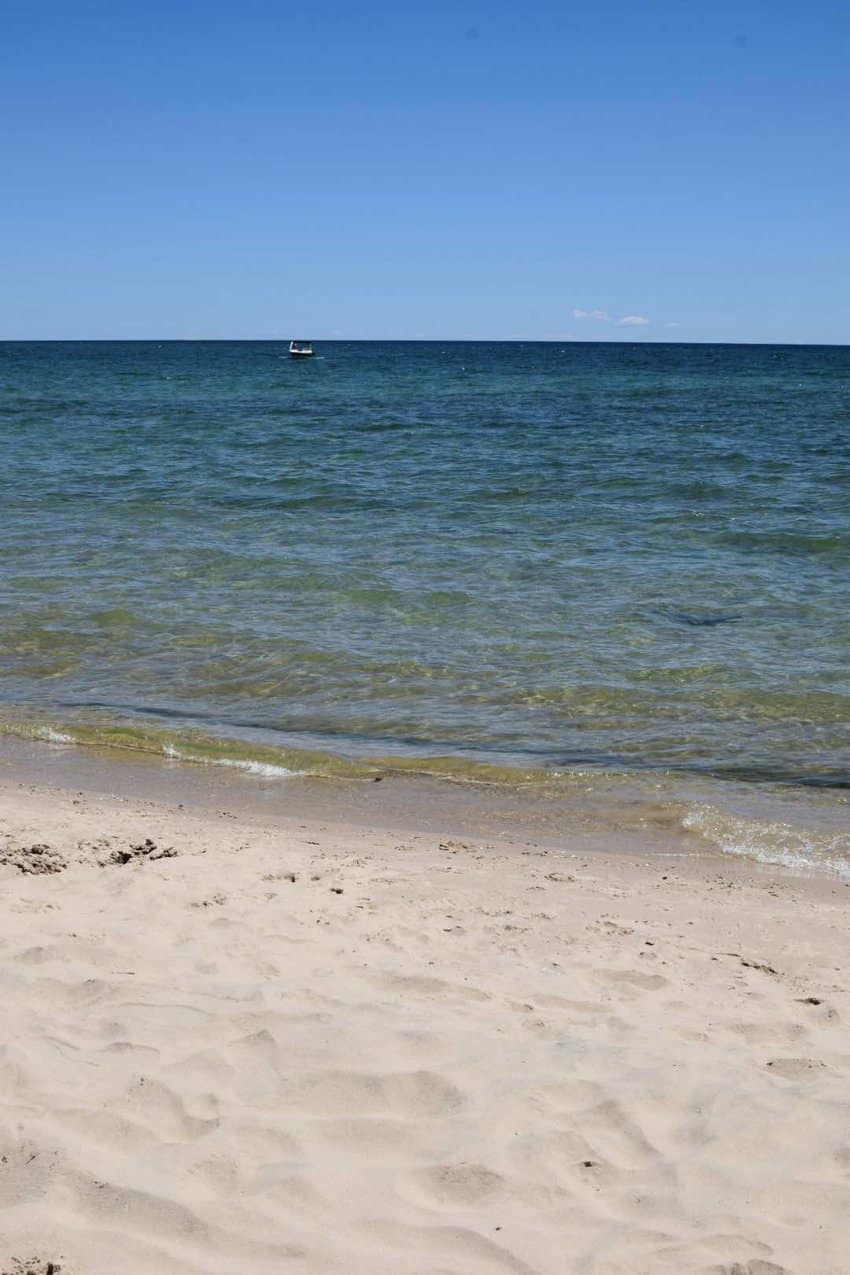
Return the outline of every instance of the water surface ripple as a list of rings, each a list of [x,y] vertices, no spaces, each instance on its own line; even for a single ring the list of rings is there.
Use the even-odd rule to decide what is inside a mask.
[[[274,342],[76,343],[0,344],[0,452],[4,515],[0,528],[0,694],[7,707],[29,706],[61,721],[91,709],[106,718],[166,720],[347,753],[445,754],[502,759],[520,765],[680,771],[840,787],[850,783],[850,354],[848,348],[566,344],[326,343],[312,362],[289,360]]]

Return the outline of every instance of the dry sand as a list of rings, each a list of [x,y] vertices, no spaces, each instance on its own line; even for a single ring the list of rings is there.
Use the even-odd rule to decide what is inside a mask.
[[[459,838],[279,818],[269,827],[169,804],[76,794],[8,782],[0,792],[2,1038],[0,1053],[0,1272],[45,1272],[53,1261],[68,1275],[227,1275],[331,1271],[373,1275],[691,1275],[846,1275],[850,1268],[850,1008],[846,981],[850,892],[840,881],[809,881],[713,858],[681,859],[563,852]]]

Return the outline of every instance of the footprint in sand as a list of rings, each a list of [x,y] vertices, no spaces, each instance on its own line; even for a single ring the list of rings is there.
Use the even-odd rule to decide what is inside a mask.
[[[773,1059],[767,1062],[766,1066],[773,1074],[778,1075],[786,1079],[802,1079],[810,1076],[820,1071],[827,1070],[826,1064],[818,1060],[805,1058],[787,1058],[783,1059]]]
[[[619,1176],[617,1167],[608,1163],[596,1148],[578,1130],[556,1129],[546,1133],[541,1133],[518,1139],[511,1149],[511,1154],[524,1177],[547,1183],[549,1191],[574,1193],[577,1189],[615,1184]]]
[[[374,1240],[378,1240],[383,1247],[399,1249],[408,1258],[410,1254],[424,1254],[427,1259],[427,1269],[437,1272],[504,1271],[516,1275],[537,1275],[537,1268],[533,1268],[506,1247],[468,1228],[459,1226],[416,1226],[399,1223],[386,1219],[375,1219],[362,1228]]]
[[[189,1142],[209,1134],[218,1126],[218,1119],[201,1117],[190,1114],[180,1094],[163,1084],[148,1078],[142,1078],[128,1089],[121,1100],[113,1104],[116,1114],[125,1116],[136,1123],[142,1123],[164,1141]]]
[[[379,1156],[383,1161],[388,1154],[402,1155],[405,1159],[409,1158],[411,1133],[409,1122],[403,1120],[387,1119],[371,1116],[344,1119],[322,1120],[317,1130],[321,1137],[352,1152],[369,1157]]]
[[[699,1275],[792,1275],[791,1271],[787,1268],[763,1259],[756,1259],[746,1262],[734,1262],[730,1264],[713,1265],[702,1269]]]
[[[657,974],[648,975],[638,971],[626,970],[603,970],[599,972],[603,978],[610,983],[623,985],[646,991],[659,990],[668,985],[668,980]]]
[[[491,998],[490,994],[465,984],[451,984],[435,977],[412,975],[408,976],[402,975],[387,974],[374,977],[372,981],[379,986],[398,993],[404,998],[411,997],[430,999],[458,999],[470,1002],[488,1002]]]
[[[751,1022],[732,1022],[728,1024],[729,1030],[741,1035],[748,1044],[778,1047],[800,1047],[802,1040],[807,1034],[807,1029],[798,1022],[787,1023],[777,1022],[773,1023]]]
[[[396,1115],[411,1118],[424,1118],[449,1115],[459,1110],[466,1102],[461,1091],[437,1073],[425,1071],[374,1074],[349,1071],[328,1071],[307,1076],[294,1086],[290,1096],[295,1106],[321,1116],[382,1115]]]
[[[100,1052],[132,1057],[141,1061],[151,1061],[157,1059],[160,1055],[160,1050],[154,1047],[125,1040],[117,1040],[101,1048]]]
[[[600,1155],[610,1164],[629,1171],[643,1168],[649,1163],[659,1161],[659,1153],[647,1138],[638,1122],[631,1117],[623,1106],[615,1100],[609,1099],[585,1111],[580,1117],[582,1133],[587,1135]]]
[[[434,1165],[418,1171],[413,1176],[414,1183],[427,1202],[446,1208],[465,1208],[481,1204],[500,1194],[505,1184],[500,1175],[479,1164],[468,1163]]]
[[[607,1093],[603,1085],[595,1081],[576,1078],[570,1079],[546,1085],[539,1091],[551,1103],[554,1110],[559,1113],[568,1113],[604,1102]]]

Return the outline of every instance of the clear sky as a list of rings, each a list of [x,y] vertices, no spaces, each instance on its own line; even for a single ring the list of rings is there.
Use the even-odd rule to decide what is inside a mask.
[[[850,8],[845,1],[571,0],[132,0],[0,0],[0,92],[3,195],[0,205],[0,338],[338,337],[520,338],[850,342]]]

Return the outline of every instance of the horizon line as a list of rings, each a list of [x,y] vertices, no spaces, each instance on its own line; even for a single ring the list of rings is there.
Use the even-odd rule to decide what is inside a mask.
[[[512,344],[590,345],[611,346],[677,345],[816,348],[849,348],[850,341],[746,340],[626,339],[547,337],[347,337],[338,336],[294,338],[278,336],[251,336],[215,337],[208,336],[84,337],[0,337],[0,344],[76,343],[84,344],[107,343],[171,344],[184,343],[288,343],[292,338],[327,344]]]

